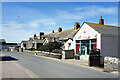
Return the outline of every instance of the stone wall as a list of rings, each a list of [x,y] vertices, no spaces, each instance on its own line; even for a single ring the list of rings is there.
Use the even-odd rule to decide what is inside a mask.
[[[41,51],[34,51],[24,50],[23,54],[24,53],[30,54],[34,55],[43,56],[54,58],[61,59],[62,58],[62,54],[57,53],[53,53]]]
[[[105,57],[104,60],[104,70],[107,71],[118,71],[118,67],[119,69],[118,65],[120,62],[119,58],[111,57]]]

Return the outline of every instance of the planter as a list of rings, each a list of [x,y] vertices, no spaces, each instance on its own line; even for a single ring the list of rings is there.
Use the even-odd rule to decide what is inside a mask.
[[[76,56],[74,57],[76,60],[80,60],[80,56]]]

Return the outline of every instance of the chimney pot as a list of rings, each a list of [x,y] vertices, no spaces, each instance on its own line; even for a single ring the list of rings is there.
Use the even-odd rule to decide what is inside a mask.
[[[40,32],[39,35],[40,39],[42,39],[42,35],[44,35],[44,32]]]
[[[80,28],[80,23],[76,22],[75,21],[74,30],[78,30],[76,29]]]
[[[59,26],[58,32],[61,32],[62,30],[61,26],[60,28]]]
[[[34,39],[36,39],[36,34],[34,34]]]
[[[51,32],[54,33],[54,30]]]
[[[99,23],[100,24],[104,25],[104,19],[102,19],[102,16],[100,16]]]

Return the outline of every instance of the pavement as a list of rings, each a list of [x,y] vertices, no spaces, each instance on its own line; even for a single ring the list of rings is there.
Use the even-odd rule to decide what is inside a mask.
[[[20,64],[19,64],[15,61],[10,60],[10,57],[9,56],[4,54],[0,54],[0,58],[1,56],[2,58],[5,57],[6,59],[4,61],[0,61],[1,62],[2,62],[2,73],[1,78],[38,78],[34,75],[35,74],[30,71],[20,66]],[[8,60],[8,58],[9,58],[9,59]]]
[[[46,57],[36,56],[20,53],[8,52],[7,52],[3,52],[4,54],[9,55],[19,60],[13,61],[16,63],[14,64],[10,64],[6,63],[10,66],[11,65],[15,66],[15,64],[20,64],[18,65],[22,68],[21,71],[25,74],[23,77],[21,76],[17,76],[22,78],[25,76],[26,77],[31,77],[25,72],[31,73],[32,77],[34,74],[34,77],[43,78],[118,78],[118,75],[116,74],[103,72],[98,70],[93,69],[86,67],[82,67],[84,66],[70,64],[66,62],[66,63],[62,60]],[[20,73],[18,74],[19,70],[16,72],[12,73],[11,71],[7,70],[8,71],[5,71],[9,73],[9,76],[10,74],[11,73],[11,76],[10,76],[9,77],[14,77],[12,75],[13,75],[17,74],[20,75]],[[5,67],[8,68],[10,67]],[[3,71],[5,70],[4,68]],[[72,59],[71,61],[73,61]]]

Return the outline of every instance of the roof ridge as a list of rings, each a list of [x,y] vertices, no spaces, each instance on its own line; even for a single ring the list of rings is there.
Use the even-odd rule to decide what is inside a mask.
[[[120,27],[111,25],[104,25],[95,23],[85,22],[86,23],[89,25],[89,24],[93,24],[98,25],[111,27],[120,28]]]
[[[61,33],[72,30],[74,29],[67,29],[69,30],[65,30],[60,32],[51,33],[43,35],[41,36],[46,36],[52,34]]]

